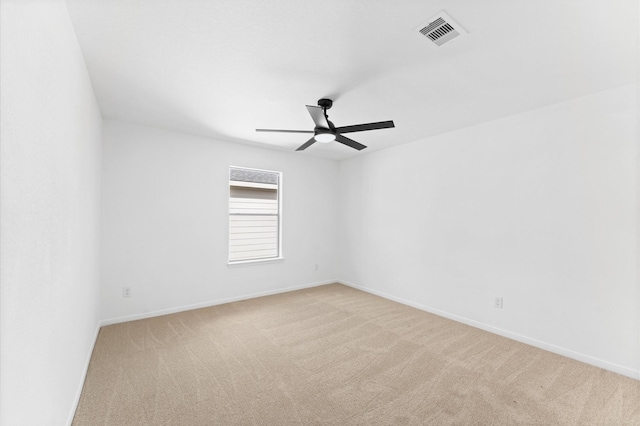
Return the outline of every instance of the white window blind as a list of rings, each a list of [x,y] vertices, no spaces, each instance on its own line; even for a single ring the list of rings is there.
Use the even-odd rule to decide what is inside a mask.
[[[257,260],[276,258],[280,257],[280,202],[280,173],[276,172],[230,167],[229,184],[230,188],[229,209],[229,262]]]

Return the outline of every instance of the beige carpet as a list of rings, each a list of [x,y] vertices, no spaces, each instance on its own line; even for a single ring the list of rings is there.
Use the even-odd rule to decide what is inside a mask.
[[[73,425],[449,425],[503,425],[526,424],[557,425],[640,425],[640,382],[343,286],[335,284],[101,328]]]

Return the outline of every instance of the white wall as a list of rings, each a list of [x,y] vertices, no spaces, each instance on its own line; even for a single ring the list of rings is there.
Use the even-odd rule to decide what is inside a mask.
[[[60,425],[69,423],[75,408],[99,322],[99,283],[98,256],[101,119],[81,53],[63,1],[1,1],[1,36],[0,81],[1,85],[0,220],[0,337],[0,425]]]
[[[104,125],[103,165],[102,256],[102,315],[106,323],[219,302],[247,296],[335,280],[334,253],[337,237],[337,163],[298,153],[264,149],[115,121],[105,120]],[[279,171],[283,173],[282,197],[283,203],[283,252],[285,260],[279,263],[228,267],[228,170],[230,165]],[[122,287],[132,287],[132,298],[122,298]]]
[[[640,300],[637,271],[638,203],[638,105],[636,85],[630,85],[351,159],[340,164],[340,279],[373,292],[400,299],[420,307],[626,374],[640,378]],[[494,295],[504,297],[504,310],[493,308]]]

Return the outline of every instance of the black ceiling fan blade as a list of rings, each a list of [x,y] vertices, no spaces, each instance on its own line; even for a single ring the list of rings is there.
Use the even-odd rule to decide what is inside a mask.
[[[364,131],[389,128],[395,128],[394,124],[392,120],[388,121],[378,122],[363,124],[355,125],[339,127],[335,129],[338,133],[346,133]]]
[[[359,150],[366,148],[366,146],[359,143],[353,140],[339,134],[337,134],[336,137],[336,141],[353,148]]]
[[[329,129],[329,124],[325,115],[323,108],[316,106],[312,106],[306,105],[306,106],[316,126],[319,127]]]
[[[298,148],[297,147],[296,151],[300,151],[304,150],[316,142],[315,138],[313,137],[306,142]]]
[[[290,130],[272,129],[256,129],[256,132],[270,132],[289,133],[314,133],[314,131],[300,130]]]

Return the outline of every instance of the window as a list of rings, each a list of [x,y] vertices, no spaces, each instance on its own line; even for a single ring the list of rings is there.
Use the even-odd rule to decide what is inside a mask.
[[[273,259],[281,257],[280,236],[280,191],[281,173],[270,171],[231,167],[229,175],[229,263]]]

